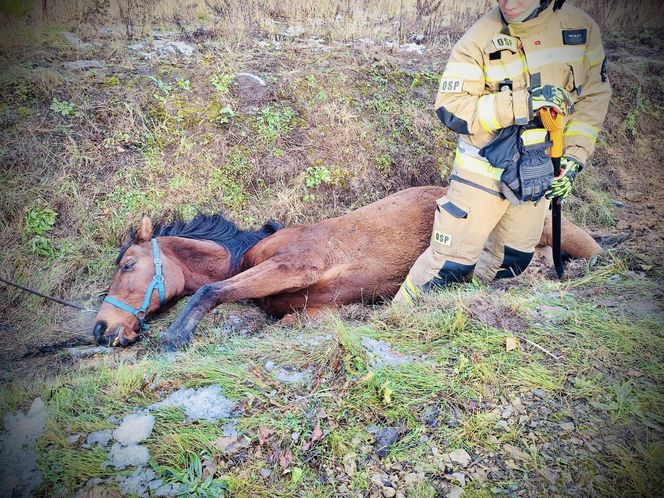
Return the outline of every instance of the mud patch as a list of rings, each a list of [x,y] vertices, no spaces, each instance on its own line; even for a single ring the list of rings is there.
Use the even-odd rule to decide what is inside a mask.
[[[523,332],[529,329],[528,322],[514,311],[497,300],[491,299],[477,299],[469,304],[468,311],[472,319],[494,328],[515,332]]]
[[[3,422],[5,430],[0,436],[0,495],[8,497],[25,497],[32,496],[32,492],[43,480],[37,464],[36,441],[44,431],[47,417],[47,409],[42,399],[38,397],[34,399],[30,408],[25,414],[20,411],[15,415],[5,414]]]

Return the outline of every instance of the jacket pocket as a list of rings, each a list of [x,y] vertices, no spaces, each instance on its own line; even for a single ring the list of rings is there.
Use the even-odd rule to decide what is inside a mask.
[[[467,236],[467,232],[470,214],[470,208],[462,202],[456,199],[451,199],[447,195],[437,200],[437,206],[431,240],[432,250],[438,254],[453,257],[463,253],[465,240]]]

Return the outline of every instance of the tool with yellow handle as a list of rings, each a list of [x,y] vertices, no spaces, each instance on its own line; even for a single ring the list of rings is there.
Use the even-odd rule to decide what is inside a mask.
[[[563,150],[563,141],[564,119],[563,115],[557,112],[552,108],[546,107],[540,109],[539,114],[543,124],[549,133],[552,144],[550,150],[550,154],[554,167],[554,178],[558,178],[561,172],[560,170],[561,158]],[[561,279],[564,275],[564,270],[561,253],[561,200],[558,196],[552,199],[552,229],[553,239],[552,244],[554,264],[558,278]]]

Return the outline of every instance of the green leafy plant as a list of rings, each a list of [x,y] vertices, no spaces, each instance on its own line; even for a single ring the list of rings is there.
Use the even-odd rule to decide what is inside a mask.
[[[76,105],[72,103],[65,101],[61,101],[56,97],[54,97],[51,104],[50,109],[55,112],[60,114],[65,117],[70,116],[75,114],[76,109]]]
[[[215,121],[219,124],[226,124],[230,122],[237,114],[228,106],[223,106],[218,112]]]
[[[259,135],[269,143],[274,143],[279,137],[284,135],[293,129],[295,114],[293,110],[289,107],[284,107],[266,106],[261,109],[258,119],[259,126]]]
[[[157,87],[163,92],[167,95],[169,95],[173,88],[173,87],[162,80],[157,78],[153,76],[148,76],[149,79],[154,82]]]
[[[210,82],[215,89],[221,94],[224,95],[228,93],[230,85],[234,79],[234,75],[228,74],[218,73],[210,78]]]
[[[179,78],[176,81],[177,86],[182,89],[186,91],[190,91],[191,87],[191,83],[189,79],[185,79]]]
[[[30,248],[32,253],[39,256],[49,257],[54,257],[56,253],[56,248],[50,240],[43,236],[37,235],[30,240]]]
[[[314,188],[322,184],[326,183],[330,183],[332,178],[330,170],[324,166],[314,166],[308,167],[305,171],[304,180],[306,188]]]
[[[193,452],[187,450],[188,456],[188,464],[185,470],[169,466],[161,466],[156,469],[164,476],[165,482],[176,486],[178,488],[172,492],[176,496],[191,496],[205,498],[217,498],[227,496],[228,485],[225,480],[214,478],[214,474],[207,471],[204,467],[199,456]]]
[[[57,214],[57,212],[50,208],[45,206],[33,206],[26,211],[26,224],[28,232],[32,235],[43,235],[48,231],[52,230],[55,225]]]

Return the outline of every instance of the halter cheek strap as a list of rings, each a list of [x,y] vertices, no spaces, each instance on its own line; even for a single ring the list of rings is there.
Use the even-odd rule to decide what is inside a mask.
[[[104,301],[122,310],[130,313],[136,317],[139,321],[140,328],[143,329],[147,327],[145,320],[145,316],[149,307],[152,295],[155,289],[158,291],[161,306],[165,303],[165,292],[164,277],[162,271],[162,262],[156,237],[151,239],[153,250],[155,270],[155,274],[151,282],[146,291],[141,308],[137,309],[111,296],[106,296]]]

